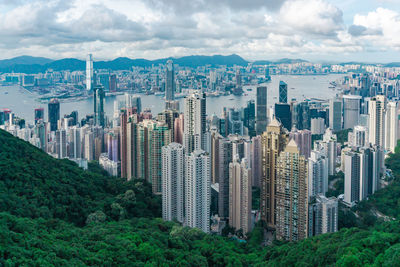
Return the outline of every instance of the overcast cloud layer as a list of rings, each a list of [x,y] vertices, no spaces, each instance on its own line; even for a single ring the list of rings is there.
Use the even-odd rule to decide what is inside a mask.
[[[14,1],[0,0],[0,58],[8,58],[25,54],[55,58],[73,57],[82,58],[89,52],[93,53],[96,59],[112,59],[120,56],[152,59],[172,56],[224,54],[236,53],[249,60],[262,59],[273,59],[285,57],[319,60],[339,60],[343,61],[358,60],[377,62],[400,61],[400,3],[396,0],[344,0],[340,1],[316,0],[254,0],[250,1],[232,0],[110,0],[61,1],[21,0]]]

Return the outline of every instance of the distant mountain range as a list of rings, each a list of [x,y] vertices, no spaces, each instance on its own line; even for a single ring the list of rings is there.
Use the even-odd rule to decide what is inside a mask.
[[[234,55],[223,56],[221,55],[205,56],[198,55],[194,56],[188,56],[177,58],[168,58],[152,60],[140,59],[132,59],[125,57],[121,57],[108,61],[94,61],[94,68],[99,69],[124,70],[129,70],[132,66],[147,67],[154,65],[165,64],[167,60],[172,59],[176,65],[190,67],[195,67],[208,65],[213,66],[223,65],[230,66],[238,65],[239,66],[245,66],[251,62],[256,65],[279,64],[286,64],[304,62],[308,61],[301,59],[293,59],[285,58],[277,60],[266,60],[248,61],[237,55],[233,54]],[[18,73],[35,73],[44,72],[48,69],[52,69],[56,71],[65,70],[75,71],[78,70],[85,70],[86,61],[72,58],[68,58],[57,60],[53,60],[48,58],[27,56],[22,56],[9,59],[0,60],[0,73],[9,73],[13,72]],[[384,66],[392,67],[396,67],[400,66],[399,62],[385,64]]]

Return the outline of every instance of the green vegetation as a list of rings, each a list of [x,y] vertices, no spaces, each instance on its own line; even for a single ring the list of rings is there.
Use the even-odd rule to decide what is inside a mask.
[[[241,242],[230,238],[206,234],[199,230],[182,227],[173,222],[163,222],[160,218],[160,198],[152,195],[150,186],[142,181],[126,182],[118,178],[109,176],[96,165],[91,165],[89,171],[84,171],[67,160],[56,160],[23,141],[19,140],[0,130],[0,266],[168,266],[172,265],[185,266],[400,266],[400,221],[376,219],[369,226],[345,228],[336,233],[322,235],[295,243],[275,242],[269,247],[259,246],[263,240],[264,228],[258,223],[246,242]],[[400,154],[395,154],[387,160],[393,171],[395,178],[392,184],[375,195],[364,205],[370,205],[386,215],[398,218],[398,197],[394,200],[388,200],[384,190],[392,197],[396,197],[400,190],[397,186],[400,168],[393,169],[400,161]],[[347,225],[351,226],[353,213],[351,211]],[[364,215],[356,211],[359,218]],[[386,205],[385,209],[381,209],[382,204]]]
[[[337,137],[337,142],[342,144],[343,146],[344,144],[344,143],[348,141],[348,133],[352,131],[352,129],[346,129],[339,131],[335,132],[335,133]]]
[[[326,194],[327,197],[329,197],[333,196],[338,197],[339,195],[344,193],[344,173],[341,171],[334,175],[330,175],[328,179],[329,185],[328,191]]]

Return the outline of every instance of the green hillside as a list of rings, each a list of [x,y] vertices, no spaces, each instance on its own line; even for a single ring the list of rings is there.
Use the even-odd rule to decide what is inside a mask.
[[[388,221],[374,220],[375,224],[367,228],[344,228],[336,233],[323,235],[294,243],[275,242],[271,247],[261,247],[262,229],[257,226],[246,243],[224,237],[209,235],[195,229],[184,228],[172,222],[163,222],[160,218],[160,198],[152,195],[150,186],[139,181],[126,183],[117,178],[109,176],[93,164],[89,171],[84,171],[67,160],[56,160],[25,142],[17,139],[0,130],[0,266],[197,266],[392,266],[400,266],[400,223],[397,219]],[[384,202],[388,210],[396,211],[397,202],[383,200],[380,193],[374,197],[373,207],[379,207],[380,200]],[[395,180],[386,190],[397,191],[398,174],[394,170]],[[393,167],[400,163],[400,157],[394,155],[387,163]]]

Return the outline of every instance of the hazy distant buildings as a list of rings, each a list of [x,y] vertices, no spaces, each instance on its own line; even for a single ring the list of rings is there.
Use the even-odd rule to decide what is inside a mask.
[[[166,66],[166,73],[165,92],[165,100],[167,101],[171,101],[175,99],[174,95],[175,93],[175,86],[174,67],[173,62],[172,60],[168,60]]]

